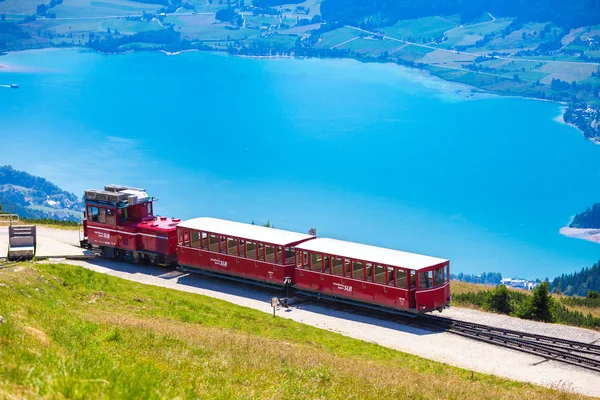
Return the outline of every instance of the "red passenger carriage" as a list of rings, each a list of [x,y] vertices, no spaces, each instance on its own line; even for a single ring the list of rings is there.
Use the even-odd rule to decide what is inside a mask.
[[[178,227],[178,240],[177,253],[179,265],[185,269],[193,270],[232,276],[242,280],[249,280],[263,284],[278,286],[284,286],[284,278],[289,277],[294,283],[294,246],[314,238],[315,236],[271,228],[212,218],[196,218],[181,223]]]
[[[331,297],[354,303],[365,303],[382,307],[417,312],[424,312],[434,310],[441,310],[449,305],[450,299],[449,276],[449,261],[427,256],[332,239],[323,239],[319,238],[296,246],[296,265],[295,286],[297,290],[326,297]]]
[[[150,198],[143,189],[113,185],[108,185],[102,190],[85,190],[86,211],[83,223],[84,227],[84,239],[81,243],[90,248],[98,249],[103,256],[110,258],[120,258],[135,262],[145,262],[158,265],[169,265],[177,263],[176,252],[176,226],[181,220],[154,216],[153,211],[153,203],[156,199]]]

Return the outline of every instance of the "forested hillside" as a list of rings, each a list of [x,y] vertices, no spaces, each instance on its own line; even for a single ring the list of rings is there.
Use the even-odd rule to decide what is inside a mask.
[[[43,178],[31,175],[25,172],[16,170],[10,166],[0,166],[0,202],[4,212],[11,212],[23,218],[31,218],[35,219],[52,218],[73,220],[78,219],[78,213],[83,210],[82,200],[72,193],[62,190],[56,185]]]
[[[550,286],[551,290],[556,291],[560,289],[561,293],[568,295],[572,295],[587,296],[588,292],[592,290],[597,292],[600,291],[600,262],[596,262],[591,268],[583,268],[580,272],[561,276],[556,278],[552,281]]]
[[[484,13],[491,12],[497,17],[515,17],[528,22],[552,22],[567,29],[596,24],[600,23],[600,2],[596,0],[532,0],[528,1],[522,0],[324,0],[321,6],[321,11],[324,19],[331,22],[336,21],[351,24],[357,24],[364,21],[366,17],[371,17],[384,25],[394,24],[396,21],[431,16],[461,14],[461,23],[470,22]]]
[[[578,214],[574,217],[569,227],[576,228],[600,228],[600,203],[595,203],[592,207],[588,207],[586,211]]]

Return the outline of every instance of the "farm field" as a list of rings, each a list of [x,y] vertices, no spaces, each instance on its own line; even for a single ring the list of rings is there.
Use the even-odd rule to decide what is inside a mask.
[[[318,398],[347,399],[410,398],[516,399],[525,395],[531,399],[567,399],[584,397],[459,369],[287,320],[207,297],[134,283],[69,265],[24,263],[0,269],[0,293],[6,301],[0,302],[0,313],[5,321],[0,326],[0,347],[4,368],[0,369],[0,397],[39,398],[164,398],[187,397],[216,398]]]
[[[382,29],[383,33],[388,36],[398,39],[407,39],[411,38],[415,41],[419,41],[423,40],[430,41],[432,37],[438,36],[450,29],[457,27],[458,24],[442,18],[442,17],[437,16],[435,17],[428,17],[411,20],[400,21],[393,25]]]

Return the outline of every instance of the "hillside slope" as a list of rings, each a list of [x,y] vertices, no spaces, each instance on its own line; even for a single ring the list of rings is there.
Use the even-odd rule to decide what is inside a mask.
[[[72,193],[62,190],[56,185],[43,178],[32,175],[26,172],[16,170],[9,165],[0,167],[0,202],[4,212],[12,212],[23,218],[37,219],[50,218],[76,221],[80,219],[84,206],[82,200]]]
[[[584,397],[459,369],[270,315],[207,297],[134,283],[72,266],[47,264],[23,264],[0,270],[0,296],[7,301],[0,302],[0,313],[6,321],[0,325],[0,351],[5,368],[0,369],[0,397],[37,398],[205,398],[209,399],[252,398],[286,399],[315,398],[340,399],[417,398],[506,399],[563,399]]]

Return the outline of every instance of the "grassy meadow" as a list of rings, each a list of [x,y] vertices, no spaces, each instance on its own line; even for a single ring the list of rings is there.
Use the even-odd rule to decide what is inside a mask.
[[[477,373],[472,376],[470,372],[329,332],[207,297],[139,284],[100,274],[78,267],[56,264],[24,263],[5,265],[0,270],[0,314],[5,320],[0,326],[0,398],[108,398],[299,399],[459,398],[464,399],[568,399],[580,396]]]

